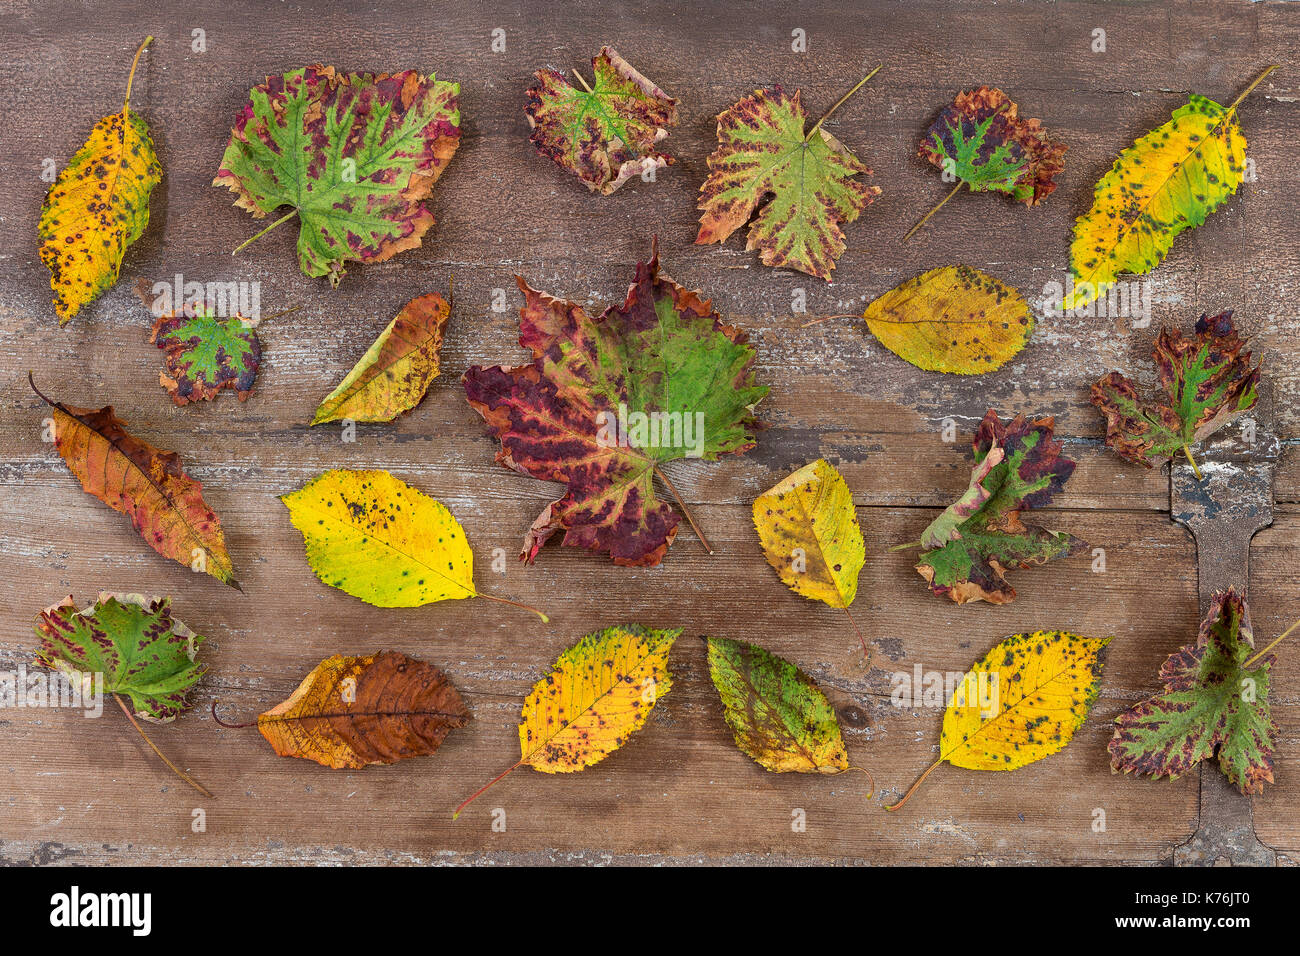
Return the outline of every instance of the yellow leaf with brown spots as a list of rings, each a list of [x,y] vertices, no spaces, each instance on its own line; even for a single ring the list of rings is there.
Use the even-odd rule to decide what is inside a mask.
[[[477,591],[473,581],[473,557],[463,527],[445,506],[384,470],[330,469],[299,490],[281,496],[295,527],[304,535],[308,562],[321,581],[377,607],[416,607],[444,600],[480,597],[529,610],[547,622],[547,617],[536,609]]]
[[[751,510],[767,561],[790,589],[801,595],[847,611],[856,597],[858,578],[865,560],[865,548],[851,494],[841,474],[825,460],[819,459],[788,476],[756,499]],[[858,632],[865,653],[866,642]]]
[[[559,656],[551,673],[537,682],[524,703],[519,728],[521,759],[462,803],[453,813],[453,819],[474,799],[515,769],[526,764],[547,774],[576,772],[597,763],[622,746],[642,726],[657,703],[673,686],[667,658],[682,629],[653,629],[633,624],[611,627],[588,635]]]
[[[126,97],[121,111],[102,118],[93,128],[88,139],[50,187],[39,220],[40,258],[50,271],[55,310],[62,326],[116,282],[126,248],[141,236],[149,221],[149,195],[163,174],[145,120],[129,108],[131,87],[140,56],[153,37],[147,37],[136,53],[127,82]]]
[[[969,769],[994,771],[1015,770],[1062,750],[1085,720],[1098,692],[1103,650],[1111,638],[1093,639],[1062,631],[1037,631],[1009,636],[990,651],[953,688],[944,717],[938,758],[891,810],[901,807],[931,772],[943,762]]]
[[[959,265],[934,269],[899,285],[870,303],[863,315],[869,329],[881,344],[899,357],[924,370],[975,376],[999,368],[1021,351],[1034,327],[1032,311],[1019,292],[991,275],[967,266]]]
[[[463,727],[471,717],[459,693],[439,668],[397,652],[389,651],[361,657],[333,656],[319,663],[286,701],[258,716],[257,727],[279,756],[308,758],[328,767],[358,769],[371,764],[390,764],[399,760],[435,752],[452,729]]]
[[[412,409],[422,400],[431,382],[439,373],[442,342],[451,307],[440,295],[431,293],[412,299],[389,324],[343,381],[323,400],[312,421],[312,425],[343,419],[368,422],[387,422]]]

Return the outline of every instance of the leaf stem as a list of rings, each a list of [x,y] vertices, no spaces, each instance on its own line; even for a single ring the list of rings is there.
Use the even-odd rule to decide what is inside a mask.
[[[1243,668],[1249,667],[1271,650],[1300,626],[1300,620],[1297,620],[1280,635],[1263,649],[1253,656],[1243,664]]]
[[[476,592],[476,596],[506,605],[529,611],[539,617],[543,623],[549,623],[550,619],[547,615],[538,609],[530,605],[501,597],[481,592]]]
[[[179,768],[168,759],[146,734],[133,714],[118,694],[114,693],[114,698],[133,726],[157,756],[179,777],[210,799],[215,799],[214,795],[185,772]]]
[[[883,64],[879,64],[847,93],[836,102],[818,121],[805,137],[807,143],[829,117],[867,82],[879,72]]]
[[[875,790],[875,783],[873,774],[865,768],[854,765],[850,765],[836,774],[852,771],[858,771],[863,773],[868,776],[870,789],[866,799],[870,800],[874,796]]]
[[[714,550],[696,523],[691,513],[684,503],[682,497],[666,474],[656,465],[653,472],[663,481],[675,498],[680,508],[708,554],[713,556]]]
[[[847,604],[842,603],[842,607],[859,639],[865,658],[870,659],[870,651],[868,647],[863,634],[856,621],[851,613]]]
[[[592,88],[578,70],[575,67],[572,72],[587,93],[594,93]]]
[[[1188,461],[1190,463],[1195,476],[1198,481],[1203,480],[1203,475],[1198,466],[1190,450],[1189,446],[1185,444],[1182,447]]]
[[[823,322],[839,319],[849,318],[856,319],[862,317],[856,313],[846,313],[819,317],[808,321],[802,324],[799,328],[807,328]]]
[[[1272,64],[1265,69],[1237,98],[1227,109],[1225,113],[1232,113],[1240,104],[1270,73],[1279,68],[1279,64]]]
[[[959,180],[952,190],[918,222],[912,228],[903,238],[901,241],[906,242],[958,192],[963,183]]]
[[[134,77],[139,61],[144,50],[155,37],[148,34],[136,51],[130,71],[124,101],[123,112],[129,112],[129,106]]]
[[[922,547],[922,542],[918,540],[919,541],[910,542],[893,546],[887,549],[889,553],[912,549],[918,549]]]
[[[520,761],[497,776],[471,795],[453,810],[452,819],[456,820],[461,813],[468,805],[493,786],[524,763],[522,759]]]
[[[227,729],[242,729],[257,726],[256,720],[250,722],[240,723],[229,723],[222,720],[219,716],[216,709],[219,700],[214,698],[211,707],[211,715],[215,722],[220,726]]]
[[[232,252],[232,256],[236,255],[242,250],[255,241],[270,231],[297,215],[298,209],[293,209],[287,214],[263,229],[236,247]]]
[[[901,808],[911,797],[918,788],[935,768],[937,768],[943,761],[942,756],[932,764],[917,780],[912,786],[896,804],[884,807],[888,811],[893,811]]]

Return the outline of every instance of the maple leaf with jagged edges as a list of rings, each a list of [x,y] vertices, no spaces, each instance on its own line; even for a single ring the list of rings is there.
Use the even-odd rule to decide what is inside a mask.
[[[1061,456],[1062,443],[1053,440],[1054,418],[1030,420],[1019,414],[1005,426],[991,408],[977,429],[973,441],[975,462],[968,490],[927,527],[919,543],[926,550],[915,567],[936,594],[943,594],[960,604],[981,600],[996,604],[1009,603],[1017,596],[1004,575],[1011,568],[1026,568],[1076,553],[1088,545],[1070,534],[1023,524],[1021,512],[1047,504],[1073,473],[1076,462]]]
[[[103,674],[103,691],[128,696],[137,717],[159,723],[170,721],[189,708],[188,693],[207,668],[195,660],[199,644],[205,639],[171,617],[171,598],[154,598],[136,594],[116,594],[103,592],[93,606],[78,611],[71,597],[41,612],[35,630],[42,640],[34,663],[61,672],[71,681],[83,680],[84,675]]]
[[[1067,145],[1049,137],[1038,120],[1019,117],[1017,105],[1001,90],[985,86],[957,94],[954,103],[944,108],[921,140],[917,154],[966,185],[972,191],[1000,191],[1030,206],[1039,204],[1056,189],[1055,177],[1064,169],[1063,155]]]
[[[250,395],[260,365],[261,344],[253,321],[238,314],[223,319],[211,303],[192,301],[184,302],[178,311],[168,311],[166,297],[154,298],[151,283],[143,279],[137,283],[136,293],[156,317],[150,339],[164,354],[164,371],[160,373],[160,382],[177,405],[215,399],[222,389],[232,389],[242,402]]]
[[[594,86],[588,86],[576,69],[574,73],[583,89],[570,85],[559,72],[549,68],[536,71],[537,85],[530,89],[526,111],[532,132],[530,139],[539,153],[577,176],[592,191],[608,196],[631,178],[674,163],[672,158],[657,151],[658,144],[668,136],[668,128],[677,124],[676,101],[632,67],[610,47],[604,47],[592,61]]]
[[[708,159],[710,174],[701,188],[698,209],[703,209],[696,244],[721,243],[758,213],[749,229],[746,250],[759,250],[761,261],[767,266],[791,268],[829,281],[836,261],[846,247],[842,225],[854,221],[882,190],[854,178],[872,171],[819,123],[805,135],[806,113],[798,90],[790,96],[777,86],[770,90],[757,90],[717,116],[718,147]]]
[[[639,263],[625,301],[593,319],[577,304],[539,292],[517,277],[526,304],[520,310],[520,344],[532,351],[535,360],[523,366],[473,366],[463,378],[467,398],[502,444],[496,461],[534,478],[566,484],[566,494],[546,507],[526,536],[520,559],[531,562],[547,539],[562,529],[565,544],[609,553],[617,565],[658,565],[676,534],[679,516],[655,489],[654,479],[666,462],[691,456],[715,461],[719,455],[744,453],[755,445],[754,407],[769,391],[754,384],[755,352],[743,331],[725,324],[709,302],[660,273],[656,242],[649,263]]]
[[[1090,400],[1106,416],[1107,444],[1126,460],[1152,468],[1152,460],[1170,459],[1182,451],[1193,463],[1190,446],[1214,433],[1233,419],[1253,408],[1258,400],[1259,367],[1251,368],[1251,352],[1244,351],[1247,341],[1235,331],[1230,310],[1212,317],[1202,316],[1195,326],[1195,337],[1185,337],[1175,328],[1163,327],[1152,350],[1163,396],[1155,399],[1143,399],[1132,381],[1114,370],[1092,386]]]
[[[1273,767],[1279,727],[1272,717],[1268,699],[1270,671],[1276,659],[1270,652],[1253,657],[1254,645],[1246,602],[1234,589],[1216,593],[1195,642],[1182,647],[1163,662],[1159,675],[1164,690],[1132,707],[1115,719],[1115,732],[1108,746],[1113,770],[1175,780],[1203,761],[1217,756],[1220,769],[1244,795],[1263,793],[1264,783],[1273,783]]]
[[[238,197],[235,204],[260,219],[284,205],[291,211],[234,251],[295,215],[301,220],[297,246],[301,271],[311,277],[327,276],[337,286],[349,261],[379,262],[419,245],[435,218],[423,203],[456,150],[460,138],[459,86],[410,69],[396,74],[341,73],[319,64],[271,77],[253,89],[234,126],[213,186],[227,186]]]

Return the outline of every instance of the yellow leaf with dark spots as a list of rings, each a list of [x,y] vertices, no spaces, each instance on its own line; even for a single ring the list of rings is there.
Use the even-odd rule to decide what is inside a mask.
[[[1098,692],[1103,650],[1111,638],[1093,639],[1062,631],[1037,631],[1008,636],[975,665],[953,689],[944,718],[938,757],[900,801],[887,809],[901,808],[930,773],[943,762],[969,769],[992,771],[1015,770],[1062,750],[1085,720]]]
[[[881,344],[899,357],[924,370],[975,376],[1001,367],[1023,348],[1035,324],[1029,306],[1016,289],[977,269],[960,265],[934,269],[899,285],[870,303],[863,315],[869,329]]]
[[[140,56],[153,37],[147,37],[136,53],[127,84],[126,97],[121,111],[102,118],[93,128],[88,139],[50,187],[39,220],[40,258],[50,271],[55,310],[62,326],[116,282],[126,248],[141,236],[149,221],[149,196],[163,175],[145,120],[129,108],[131,87]]]

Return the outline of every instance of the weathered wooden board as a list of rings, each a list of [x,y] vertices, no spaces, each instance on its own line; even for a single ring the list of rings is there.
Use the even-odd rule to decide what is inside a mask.
[[[1275,382],[1278,427],[1289,446],[1278,476],[1279,520],[1254,541],[1251,576],[1257,634],[1271,637],[1295,617],[1300,551],[1300,318],[1293,307],[1300,261],[1300,182],[1292,156],[1300,7],[1273,3],[993,4],[964,2],[657,5],[496,3],[190,3],[165,10],[134,0],[112,4],[10,3],[0,14],[3,194],[0,198],[0,529],[0,668],[29,659],[33,613],[65,595],[124,589],[173,594],[178,616],[210,637],[200,709],[156,733],[158,743],[219,795],[207,803],[164,771],[116,712],[94,721],[66,711],[0,711],[0,853],[7,862],[561,861],[1157,862],[1196,829],[1197,780],[1156,784],[1111,775],[1104,748],[1113,716],[1155,687],[1158,663],[1196,630],[1195,546],[1168,518],[1168,476],[1128,466],[1104,449],[1086,385],[1113,366],[1150,375],[1149,348],[1158,326],[1233,307]],[[598,307],[618,300],[656,233],[667,273],[705,293],[758,344],[768,429],[751,455],[714,465],[682,463],[670,472],[719,551],[710,559],[685,527],[660,569],[631,570],[552,544],[529,569],[512,560],[526,527],[556,489],[505,471],[457,384],[466,365],[519,359],[513,277]],[[1258,176],[1202,228],[1183,237],[1152,277],[1152,325],[1115,317],[1044,320],[1014,363],[973,381],[922,373],[878,347],[856,320],[802,327],[811,317],[855,311],[903,278],[955,261],[990,270],[1036,299],[1066,272],[1070,227],[1117,151],[1167,116],[1189,90],[1229,100],[1268,62],[1283,63],[1240,112]],[[318,60],[349,69],[427,68],[461,83],[465,136],[431,203],[438,222],[421,249],[349,274],[337,292],[297,272],[292,226],[229,256],[258,226],[209,184],[235,114],[261,76]],[[884,195],[853,225],[833,283],[761,267],[739,235],[722,246],[694,247],[695,197],[713,141],[713,116],[745,92],[774,82],[800,89],[817,115],[878,62],[885,68],[827,124],[872,167]],[[1079,534],[1107,552],[1103,574],[1085,556],[1012,577],[1022,596],[1009,607],[954,606],[931,596],[892,543],[909,540],[968,480],[968,432],[987,408],[1054,415],[1079,470],[1043,523]],[[913,669],[961,671],[1004,635],[1044,626],[1114,637],[1094,713],[1066,752],[1009,775],[941,768],[898,816],[879,810],[932,760],[942,711],[891,705],[890,674]],[[316,582],[278,496],[330,466],[385,467],[448,504],[467,526],[483,588],[545,607],[552,624],[481,601],[402,611],[377,610]],[[273,756],[255,731],[220,730],[205,712],[213,696],[244,720],[287,695],[322,656],[391,648],[444,665],[476,716],[432,758],[347,774]],[[158,37],[136,78],[134,104],[150,121],[166,171],[147,234],[128,254],[121,284],[64,330],[57,327],[34,237],[46,157],[62,165],[98,117],[119,102],[131,53],[146,32]],[[687,629],[674,655],[675,685],[643,732],[614,758],[571,778],[518,771],[453,824],[450,807],[516,759],[518,703],[559,651],[585,633],[626,619]],[[31,367],[45,392],[76,405],[113,404],[137,434],[181,454],[225,523],[244,595],[164,561],[139,543],[123,518],[84,495],[41,436],[43,412],[25,384]],[[668,141],[676,166],[600,199],[532,152],[521,107],[532,69],[582,66],[606,42],[681,101],[682,122]],[[822,681],[839,707],[853,761],[873,771],[881,791],[869,802],[862,774],[829,779],[766,774],[732,747],[695,636],[708,633],[754,640],[798,662]],[[1059,191],[1031,211],[992,197],[960,195],[906,247],[897,239],[946,189],[932,169],[913,158],[915,138],[953,92],[981,82],[1000,86],[1071,145]],[[156,384],[159,360],[130,281],[179,274],[202,281],[260,281],[263,312],[300,309],[262,325],[265,362],[252,399],[176,409]],[[854,492],[869,549],[855,613],[878,650],[868,673],[844,615],[789,594],[766,566],[749,522],[749,501],[786,472],[820,455],[838,463]],[[439,380],[420,409],[391,426],[361,426],[349,445],[334,426],[308,430],[312,410],[402,304],[418,292],[446,290],[454,276],[456,301]],[[1300,664],[1284,652],[1272,694],[1283,731],[1279,783],[1255,802],[1257,832],[1288,861],[1300,854]],[[790,52],[792,30],[806,30],[808,53]],[[207,832],[191,830],[194,807],[207,807]],[[506,52],[491,52],[492,29],[505,29]],[[1093,30],[1106,30],[1106,53],[1092,53]],[[491,568],[495,548],[510,556],[504,574]],[[192,51],[192,30],[203,29],[207,52]],[[492,311],[495,289],[506,289],[507,311]],[[802,288],[808,312],[790,309]]]

